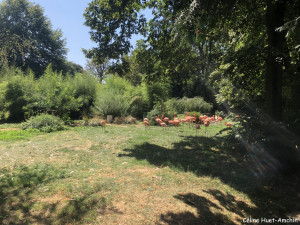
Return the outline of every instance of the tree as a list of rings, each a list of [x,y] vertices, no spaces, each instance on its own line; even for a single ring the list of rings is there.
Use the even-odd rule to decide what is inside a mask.
[[[146,1],[134,0],[125,0],[127,1],[117,0],[113,1],[107,0],[93,0],[86,9],[84,14],[85,20],[85,25],[89,26],[92,30],[90,33],[91,39],[97,43],[98,47],[93,48],[90,50],[83,50],[87,58],[94,59],[98,64],[102,64],[107,59],[114,59],[118,60],[122,55],[127,54],[130,50],[130,39],[133,34],[139,33],[146,23],[146,20],[143,15],[139,15],[138,13],[141,9],[147,7],[142,3]]]
[[[85,67],[86,71],[90,72],[93,76],[98,78],[101,83],[104,78],[105,74],[108,69],[110,65],[110,62],[107,60],[100,64],[94,60],[93,59],[91,60],[88,59]]]
[[[297,76],[291,75],[294,73],[299,74],[299,70],[294,68],[294,71],[288,71],[287,68],[291,68],[291,64],[297,63],[297,54],[291,54],[294,52],[293,47],[286,39],[286,31],[282,28],[280,33],[278,28],[283,27],[286,23],[299,16],[299,2],[283,0],[277,1],[273,0],[255,1],[240,1],[236,0],[226,1],[217,0],[213,1],[204,1],[195,0],[187,2],[179,8],[174,4],[172,7],[177,18],[176,27],[184,33],[187,33],[186,37],[193,37],[189,39],[193,44],[199,35],[216,41],[223,44],[223,52],[219,62],[222,67],[223,75],[230,80],[234,87],[239,91],[251,98],[261,99],[257,94],[263,95],[265,99],[264,103],[266,111],[274,119],[278,121],[282,119],[283,108],[282,103],[283,94],[282,93],[283,85],[290,85],[282,80],[292,77],[298,80]],[[256,89],[260,86],[260,90]],[[179,1],[174,1],[178,4]]]
[[[300,2],[292,0],[247,0],[243,1],[237,0],[224,1],[220,0],[181,0],[171,1],[167,0],[151,1],[126,1],[113,3],[108,0],[93,2],[87,10],[87,24],[96,31],[91,33],[92,39],[99,43],[99,48],[91,50],[87,56],[98,58],[103,56],[117,58],[121,55],[127,54],[130,46],[128,40],[135,32],[141,32],[146,35],[147,54],[151,55],[152,59],[140,58],[150,62],[146,76],[152,80],[164,74],[175,77],[189,77],[189,73],[179,75],[174,69],[189,56],[188,54],[183,54],[179,57],[187,43],[191,45],[190,49],[197,52],[200,62],[199,75],[205,83],[211,80],[221,85],[216,91],[224,101],[231,99],[235,102],[251,101],[264,107],[265,111],[274,119],[278,121],[282,120],[283,104],[287,104],[287,99],[292,97],[287,91],[294,92],[299,88],[299,57],[298,24]],[[149,22],[147,28],[138,18],[136,13],[147,6],[153,9],[154,19]],[[287,32],[287,27],[293,27],[293,32]],[[135,29],[125,29],[131,26]],[[173,49],[174,55],[170,54]],[[108,17],[107,12],[111,12]],[[293,86],[292,91],[289,86]],[[221,80],[226,82],[217,82]]]
[[[67,61],[65,61],[64,66],[62,70],[66,73],[67,73],[73,76],[77,73],[83,73],[84,71],[82,66],[73,62]]]
[[[52,30],[51,24],[48,18],[44,16],[44,11],[39,5],[31,3],[27,0],[5,0],[0,3],[0,67],[9,66],[15,66],[24,69],[31,68],[37,76],[40,76],[48,65],[48,64],[52,63],[55,70],[61,70],[64,68],[65,56],[67,51],[65,47],[65,40],[62,39],[62,32],[59,30]]]

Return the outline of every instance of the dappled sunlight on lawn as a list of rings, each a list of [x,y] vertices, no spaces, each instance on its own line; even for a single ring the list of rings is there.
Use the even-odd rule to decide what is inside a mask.
[[[171,211],[166,214],[162,214],[161,221],[170,224],[208,224],[212,221],[217,224],[230,224],[235,223],[236,217],[240,219],[247,217],[258,218],[262,217],[271,218],[287,218],[291,214],[299,212],[300,206],[296,204],[300,199],[299,192],[294,188],[292,192],[288,192],[282,187],[291,188],[290,184],[278,183],[279,184],[266,183],[254,176],[252,172],[257,167],[251,163],[252,159],[244,150],[233,148],[224,137],[185,136],[181,141],[173,143],[172,147],[168,148],[152,143],[146,142],[129,149],[124,149],[125,153],[121,153],[119,157],[134,157],[139,160],[146,160],[150,163],[158,167],[168,167],[176,171],[190,172],[201,178],[202,177],[208,177],[221,179],[222,184],[215,190],[213,182],[208,189],[203,191],[212,198],[217,200],[218,204],[214,203],[206,198],[195,193],[181,194],[175,195],[174,198],[181,200],[186,204],[191,205],[198,210],[197,216],[188,211],[177,213]],[[241,193],[251,200],[237,200],[235,196],[229,191],[224,189],[226,184],[236,192]],[[221,212],[212,213],[211,208],[217,209],[221,207],[235,216],[228,218]],[[293,199],[292,201],[283,199]],[[270,180],[266,179],[267,183]],[[200,186],[204,184],[199,183]]]

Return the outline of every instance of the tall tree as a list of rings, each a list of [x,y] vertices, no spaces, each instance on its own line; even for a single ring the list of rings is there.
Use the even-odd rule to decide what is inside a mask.
[[[287,0],[276,1],[270,0],[266,0],[267,7],[266,10],[266,22],[267,40],[268,46],[267,57],[266,66],[267,64],[266,75],[266,98],[267,110],[270,115],[275,119],[280,120],[282,119],[282,87],[283,65],[283,57],[284,53],[283,51],[286,40],[285,39],[286,32],[278,32],[276,29],[284,25],[285,19],[286,8]]]
[[[236,0],[225,1],[217,0],[210,1],[202,0],[187,1],[176,13],[178,19],[176,25],[187,31],[195,37],[195,33],[203,34],[210,39],[214,39],[219,43],[225,44],[221,60],[222,72],[231,82],[237,90],[242,92],[242,95],[254,96],[258,99],[257,94],[263,94],[266,112],[277,121],[281,121],[283,109],[282,102],[283,73],[286,73],[285,78],[294,77],[291,72],[286,69],[291,67],[288,62],[290,58],[293,63],[297,63],[295,58],[291,59],[292,51],[291,46],[286,41],[286,32],[284,29],[278,30],[287,22],[299,16],[299,1],[287,0],[242,1]],[[210,31],[210,35],[205,31],[206,30]],[[195,38],[190,38],[193,43]],[[295,70],[293,72],[299,73],[299,71]],[[260,90],[256,89],[260,86]],[[179,1],[174,1],[178,4]]]
[[[44,11],[39,5],[34,4],[27,0],[5,0],[0,3],[0,67],[7,66],[16,66],[24,69],[31,68],[36,74],[38,76],[42,74],[48,64],[52,63],[54,70],[62,70],[64,67],[65,57],[67,50],[65,47],[65,41],[62,37],[62,32],[59,30],[53,30],[50,22],[48,18],[44,16]]]
[[[143,15],[139,15],[140,10],[145,7],[145,0],[125,0],[127,1],[117,0],[113,1],[107,0],[93,0],[89,5],[84,13],[85,19],[85,25],[89,26],[91,29],[90,35],[92,40],[96,42],[99,46],[88,50],[83,50],[87,58],[92,58],[100,64],[102,64],[107,58],[119,60],[122,55],[129,53],[131,47],[130,43],[130,39],[133,34],[139,33],[146,22],[146,20]]]
[[[227,80],[229,85],[224,82],[220,82],[223,86],[221,96],[227,90],[232,89],[223,99],[243,96],[242,100],[258,102],[264,107],[271,117],[278,121],[282,120],[283,104],[283,95],[282,90],[292,84],[287,80],[298,80],[299,68],[297,60],[300,52],[295,49],[300,47],[295,34],[290,36],[288,41],[286,35],[288,30],[284,29],[288,22],[294,21],[298,23],[300,2],[293,0],[230,0],[226,1],[218,0],[175,0],[141,1],[135,0],[114,2],[107,0],[94,0],[87,9],[86,14],[87,23],[92,29],[92,39],[99,43],[99,47],[85,53],[90,57],[100,59],[104,56],[111,58],[117,58],[121,55],[128,53],[130,47],[129,39],[133,33],[146,31],[142,18],[138,16],[139,10],[148,6],[154,9],[155,18],[149,23],[150,29],[147,34],[147,41],[150,45],[149,50],[155,55],[170,55],[167,50],[172,44],[172,40],[176,39],[175,48],[180,41],[190,43],[193,49],[197,50],[202,62],[199,71],[204,79],[208,80],[209,76],[218,66],[221,79]],[[164,63],[172,64],[168,57],[162,57],[154,59],[154,72],[146,75],[153,75],[153,78],[159,75],[157,68]],[[295,29],[299,29],[299,25],[294,25]]]

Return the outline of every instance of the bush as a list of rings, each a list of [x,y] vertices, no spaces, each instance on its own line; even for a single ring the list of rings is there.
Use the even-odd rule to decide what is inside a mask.
[[[69,78],[65,81],[70,84],[74,89],[74,97],[78,103],[78,107],[71,110],[70,115],[71,119],[73,119],[81,117],[83,113],[90,114],[95,102],[97,94],[97,79],[87,74],[81,74],[77,73],[74,77],[67,77]]]
[[[31,95],[34,87],[34,77],[33,73],[29,70],[26,74],[19,69],[15,68],[7,68],[0,71],[0,119],[4,119],[11,122],[13,121],[18,122],[24,120],[25,113],[23,108],[27,103],[26,96]]]
[[[2,120],[6,120],[8,118],[9,114],[9,112],[7,110],[6,104],[7,106],[7,104],[5,96],[7,86],[7,82],[3,82],[1,83],[0,84],[0,121]]]
[[[203,98],[200,97],[188,98],[185,97],[181,99],[174,99],[174,98],[169,100],[165,103],[166,105],[166,111],[170,112],[184,114],[182,113],[189,112],[193,112],[208,113],[212,110],[213,106],[213,105],[204,101]]]
[[[213,107],[212,104],[205,102],[202,98],[198,97],[192,98],[187,98],[185,97],[181,99],[176,99],[174,98],[169,100],[165,102],[157,102],[155,106],[153,108],[147,115],[148,119],[149,119],[151,124],[155,124],[154,120],[155,116],[161,117],[163,115],[168,118],[173,119],[174,118],[174,114],[184,114],[188,111],[192,117],[195,113],[198,117],[200,114],[207,113],[211,111]]]
[[[133,88],[133,87],[130,82],[125,79],[122,78],[114,75],[110,75],[107,79],[104,80],[105,85],[102,86],[102,89],[107,90],[113,89],[118,90],[121,94],[125,94],[129,91],[128,90]]]
[[[130,106],[130,103],[123,94],[121,94],[118,90],[114,89],[109,89],[111,90],[107,90],[104,92],[99,92],[95,103],[94,112],[97,115],[106,117],[107,115],[120,116],[124,116],[128,115],[128,111]]]
[[[158,103],[165,102],[169,97],[169,85],[162,83],[157,83],[149,84],[143,83],[140,85],[134,86],[128,81],[123,78],[117,77],[119,76],[110,75],[99,88],[95,105],[95,114],[100,116],[113,115],[117,117],[124,117],[128,115],[131,115],[137,118],[143,118],[143,114],[153,108],[154,105]]]
[[[79,118],[83,112],[89,113],[94,103],[96,96],[96,90],[97,84],[96,79],[88,75],[81,74],[77,74],[73,77],[69,76],[64,77],[61,73],[54,72],[51,67],[51,65],[49,65],[42,76],[38,79],[34,79],[34,75],[30,70],[25,73],[16,68],[11,68],[0,71],[0,120],[5,120],[17,122],[22,121],[26,118],[37,115],[41,113],[51,113],[67,121],[72,116],[73,119]]]
[[[155,121],[155,116],[161,117],[164,113],[164,116],[169,118],[172,119],[173,119],[173,115],[169,114],[170,113],[166,111],[165,104],[163,103],[157,103],[149,113],[148,111],[147,118],[149,119],[150,125],[154,125],[156,124]]]
[[[116,117],[124,117],[131,114],[138,117],[143,113],[144,106],[147,105],[144,101],[144,96],[143,98],[141,86],[135,87],[131,85],[131,83],[124,79],[116,76],[109,76],[100,87],[97,93],[97,97],[95,102],[94,113],[98,115],[106,117],[108,115],[113,115]]]
[[[57,116],[67,121],[69,118],[70,111],[74,110],[78,110],[81,105],[80,99],[75,98],[76,89],[72,83],[73,78],[65,77],[60,73],[52,71],[51,65],[48,66],[43,75],[37,82],[37,88],[35,92],[37,94],[30,99],[28,99],[29,104],[25,107],[26,112],[30,112],[29,116],[34,115],[42,112],[44,113],[51,112]]]
[[[41,131],[42,132],[47,132],[47,133],[55,131],[59,131],[64,129],[64,124],[62,120],[58,117],[51,115],[46,114],[42,114],[37,116],[32,117],[27,121],[23,123],[22,122],[22,127],[24,130],[29,129],[37,129]]]
[[[143,84],[145,89],[145,95],[144,93],[145,99],[149,104],[150,108],[153,108],[156,104],[160,104],[165,102],[169,99],[170,93],[170,86],[168,83],[164,83],[156,82],[158,83],[148,84]]]
[[[223,117],[221,118],[225,118],[225,113],[222,111],[217,111],[219,110],[215,111],[215,115],[218,116]]]

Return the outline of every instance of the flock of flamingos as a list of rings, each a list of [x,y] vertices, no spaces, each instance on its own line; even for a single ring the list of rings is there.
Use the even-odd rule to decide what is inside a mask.
[[[194,116],[190,116],[187,112],[184,119],[178,119],[176,114],[174,114],[174,119],[172,120],[167,117],[164,117],[164,114],[163,114],[160,119],[158,116],[155,116],[155,122],[159,125],[163,127],[172,126],[178,126],[181,124],[189,123],[191,124],[195,124],[195,128],[197,129],[201,129],[200,124],[202,124],[206,127],[208,127],[211,123],[215,123],[220,122],[224,120],[223,118],[219,116],[215,116],[215,115],[210,117],[206,115],[197,117],[196,113]],[[149,119],[148,118],[144,118],[143,123],[146,126],[144,127],[149,127],[150,125]],[[225,122],[225,126],[230,127],[235,125],[233,123]]]
[[[163,116],[165,115],[163,114],[160,119],[157,115],[154,119],[156,123],[156,124],[164,128],[170,126],[178,127],[182,124],[186,124],[195,125],[196,133],[197,134],[198,129],[201,129],[200,125],[204,125],[206,132],[207,126],[208,128],[211,123],[215,123],[222,122],[224,119],[220,116],[218,116],[214,115],[210,117],[206,115],[200,116],[199,115],[198,119],[196,113],[194,116],[190,116],[188,112],[187,112],[185,116],[185,118],[177,118],[177,116],[175,112],[174,115],[174,119],[172,120],[167,117]],[[144,118],[143,123],[146,129],[146,127],[150,127],[150,122],[148,118]],[[230,127],[235,126],[233,123],[227,122],[225,120],[225,126]],[[105,128],[106,122],[105,120],[101,120],[101,126]],[[235,116],[238,118],[241,116],[237,115]]]

